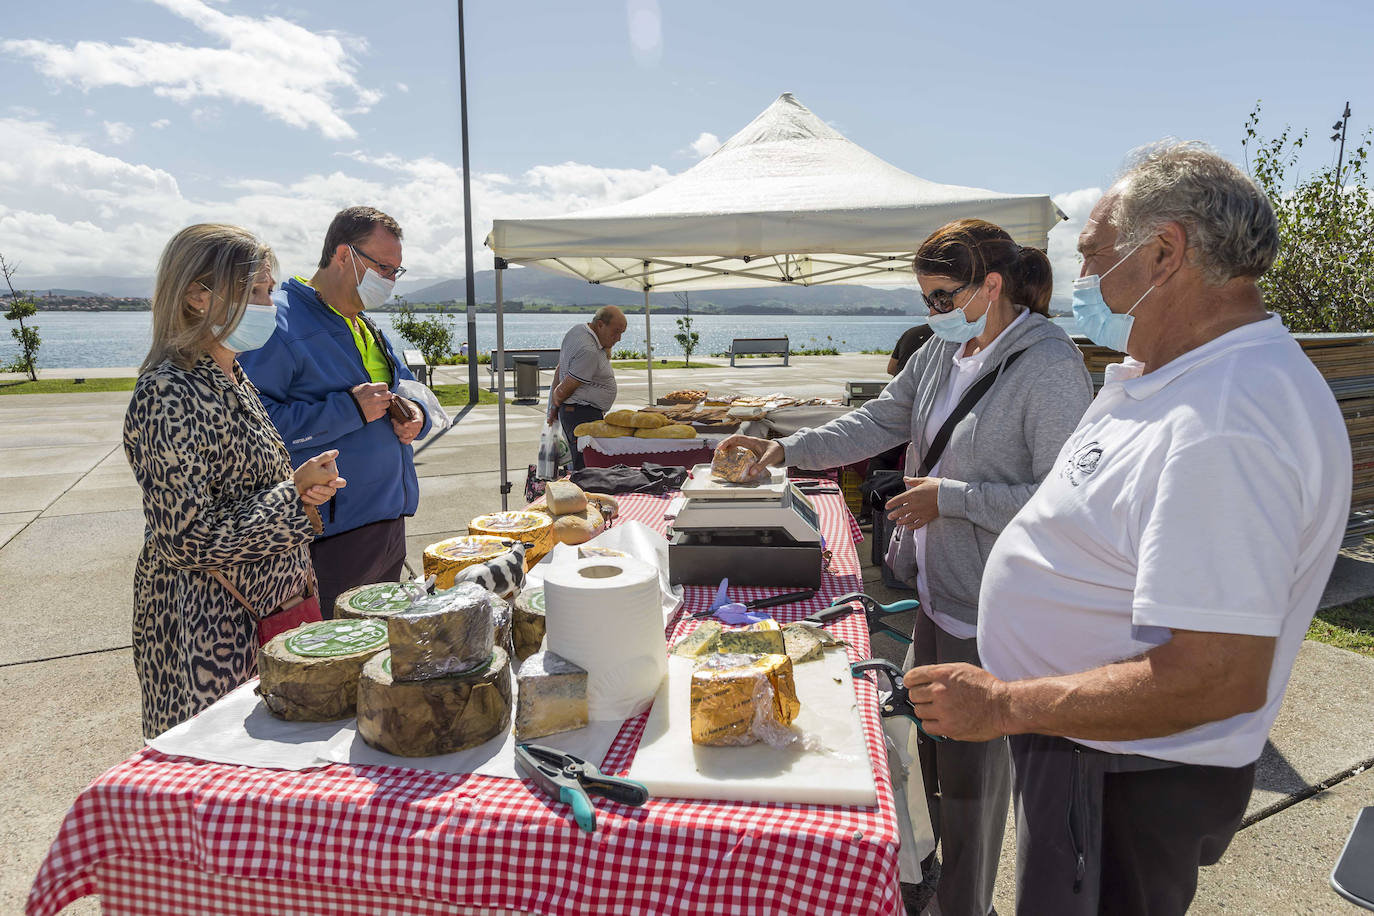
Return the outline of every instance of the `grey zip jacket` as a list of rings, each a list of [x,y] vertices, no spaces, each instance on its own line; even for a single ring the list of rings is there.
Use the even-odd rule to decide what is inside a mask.
[[[939,517],[929,523],[926,547],[926,578],[935,610],[975,625],[982,572],[997,535],[1024,505],[1053,466],[1059,452],[1093,398],[1091,383],[1082,355],[1064,330],[1036,312],[1008,330],[994,343],[985,372],[1000,374],[990,390],[954,428],[940,462]],[[914,476],[929,445],[923,433],[940,390],[948,383],[955,353],[963,346],[933,337],[922,346],[880,397],[839,418],[780,440],[787,464],[812,469],[832,468],[873,456],[909,440],[905,475]],[[899,529],[887,556],[895,574],[915,588],[916,550],[910,534]],[[1004,367],[1008,355],[1025,351],[1011,367]]]

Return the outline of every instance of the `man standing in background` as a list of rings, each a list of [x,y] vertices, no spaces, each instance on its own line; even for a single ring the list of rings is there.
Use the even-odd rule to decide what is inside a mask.
[[[577,325],[568,331],[561,344],[559,362],[551,391],[548,423],[559,421],[571,452],[573,470],[580,470],[585,466],[572,430],[581,423],[601,420],[615,402],[617,387],[610,357],[613,347],[621,338],[627,327],[626,317],[618,307],[608,305],[598,309],[590,323]]]
[[[339,212],[328,227],[317,272],[309,279],[293,276],[273,297],[278,309],[277,329],[265,347],[240,355],[240,363],[257,389],[295,464],[325,448],[339,449],[338,465],[352,485],[320,508],[325,530],[310,547],[324,616],[331,617],[336,596],[357,585],[398,579],[406,557],[405,517],[415,514],[418,503],[418,484],[411,442],[428,434],[432,420],[420,406],[392,391],[401,381],[415,381],[386,338],[362,312],[385,304],[402,272],[402,230],[393,218],[371,207],[352,207]]]

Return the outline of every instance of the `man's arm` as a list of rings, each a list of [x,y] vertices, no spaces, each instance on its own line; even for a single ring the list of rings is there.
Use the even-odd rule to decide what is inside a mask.
[[[262,348],[238,354],[238,361],[255,387],[279,434],[289,449],[296,449],[308,443],[322,447],[363,426],[366,421],[363,409],[352,393],[346,388],[328,393],[321,400],[303,400],[294,395],[291,389],[296,363],[294,356],[278,331]]]
[[[970,664],[947,664],[919,667],[907,672],[904,680],[923,725],[930,733],[969,741],[989,740],[1004,734],[1036,733],[1089,740],[1122,741],[1162,737],[1261,708],[1266,701],[1276,638],[1174,629],[1172,640],[1137,657],[1076,674],[1005,682]]]
[[[551,392],[551,405],[548,420],[551,424],[557,417],[558,411],[564,401],[574,393],[581,384],[581,381],[569,375],[555,385]]]

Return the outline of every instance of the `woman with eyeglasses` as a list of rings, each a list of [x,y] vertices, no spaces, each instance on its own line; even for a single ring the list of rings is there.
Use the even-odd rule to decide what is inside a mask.
[[[1093,389],[1080,352],[1063,329],[1049,319],[1053,271],[1044,252],[1019,245],[1002,229],[981,219],[963,219],[940,228],[920,245],[913,264],[934,333],[878,398],[818,428],[773,441],[736,436],[721,445],[747,445],[757,454],[756,467],[783,465],[822,469],[850,464],[908,441],[904,491],[887,502],[887,515],[898,528],[886,556],[894,573],[915,589],[922,604],[906,666],[961,662],[980,665],[977,641],[978,594],[984,566],[996,537],[1053,469],[1058,453],[1091,401]],[[936,895],[940,913],[982,916],[990,910],[1010,791],[1010,761],[1005,737],[984,744],[921,739],[920,757],[934,831],[941,845],[942,868]]]
[[[146,542],[136,564],[132,654],[141,687],[143,734],[150,739],[197,713],[256,674],[257,619],[307,592],[311,578],[309,543],[322,526],[317,508],[346,483],[337,476],[334,450],[318,454],[293,471],[286,448],[235,356],[260,346],[275,330],[275,308],[270,299],[275,261],[270,249],[245,230],[220,223],[188,226],[170,240],[159,261],[152,305],[152,343],[127,409],[123,438],[126,456],[143,491]],[[214,574],[218,573],[238,591],[237,597]]]

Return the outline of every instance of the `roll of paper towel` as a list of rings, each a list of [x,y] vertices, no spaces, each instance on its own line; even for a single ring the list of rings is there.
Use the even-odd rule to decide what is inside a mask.
[[[587,670],[589,718],[593,720],[621,720],[647,710],[667,670],[666,644],[657,569],[634,558],[590,557],[550,568],[544,578],[547,648]]]

